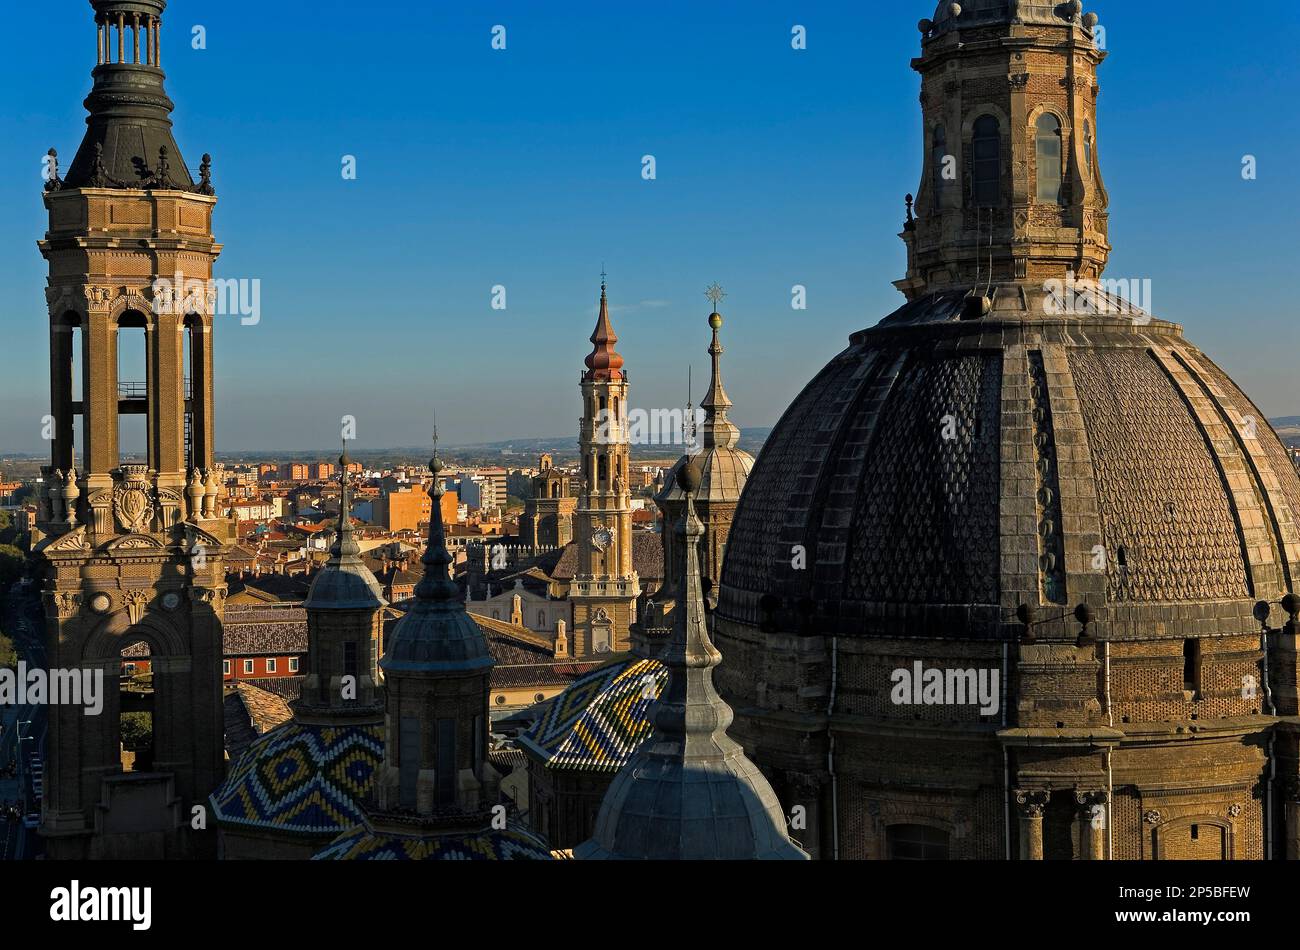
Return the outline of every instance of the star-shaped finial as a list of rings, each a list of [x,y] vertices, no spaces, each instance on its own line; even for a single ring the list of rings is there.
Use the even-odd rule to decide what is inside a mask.
[[[713,305],[714,310],[716,311],[720,303],[727,295],[723,290],[716,281],[706,289],[705,294],[706,298],[710,299]]]

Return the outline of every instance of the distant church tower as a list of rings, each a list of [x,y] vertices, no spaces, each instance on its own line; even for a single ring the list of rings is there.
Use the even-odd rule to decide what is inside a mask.
[[[629,444],[627,397],[628,379],[622,368],[624,360],[614,349],[617,339],[609,318],[606,284],[602,281],[598,322],[590,339],[595,349],[585,358],[586,371],[580,380],[584,409],[581,426],[582,489],[574,518],[574,537],[578,545],[578,568],[569,594],[574,608],[573,652],[576,657],[626,650],[629,644],[629,628],[635,617],[635,604],[641,588],[633,564],[630,487],[628,468]]]
[[[568,474],[554,467],[551,454],[542,454],[539,460],[539,473],[532,481],[532,497],[525,501],[525,512],[520,523],[520,535],[524,543],[536,549],[550,549],[563,547],[572,541],[573,515],[578,500],[572,496]]]
[[[50,228],[38,247],[49,263],[53,445],[33,545],[44,586],[49,667],[103,670],[107,695],[103,715],[86,716],[80,707],[51,706],[42,834],[53,859],[202,856],[215,854],[214,831],[191,833],[192,808],[203,803],[223,777],[222,662],[223,556],[233,538],[219,506],[223,478],[213,459],[212,318],[204,292],[179,302],[157,280],[209,281],[220,248],[212,236],[213,194],[205,155],[200,182],[194,182],[174,140],[159,51],[164,0],[94,0],[98,55],[85,138],[64,180],[51,149],[45,196]],[[120,712],[153,712],[152,762],[137,756],[133,775],[122,774]],[[122,649],[140,642],[148,644],[153,673],[153,693],[118,693]],[[123,464],[119,442],[119,417],[143,416],[148,450],[144,464]],[[143,346],[143,379],[118,379],[118,352],[137,329]]]

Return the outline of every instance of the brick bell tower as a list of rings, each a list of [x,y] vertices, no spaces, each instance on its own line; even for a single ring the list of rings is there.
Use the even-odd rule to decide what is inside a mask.
[[[206,155],[196,184],[173,138],[160,52],[164,0],[92,0],[98,42],[86,134],[65,179],[51,150],[45,189],[50,228],[38,247],[49,264],[52,448],[32,549],[44,587],[50,668],[103,670],[105,693],[103,713],[89,717],[80,706],[50,705],[42,832],[52,859],[192,857],[215,854],[215,830],[191,830],[207,816],[193,814],[223,778],[222,662],[223,560],[234,533],[221,515],[222,472],[213,460],[212,299],[206,290],[221,248],[212,237],[213,192]],[[152,713],[148,754],[123,755],[121,716],[131,711]],[[122,650],[143,643],[148,649],[153,681],[123,689]],[[146,449],[143,461],[124,461],[119,424],[129,417],[143,417]],[[143,371],[128,379],[119,377],[119,353],[143,342]]]
[[[573,651],[576,658],[629,649],[629,629],[635,618],[635,604],[641,588],[633,564],[630,481],[628,472],[629,440],[627,399],[628,383],[621,356],[613,349],[618,339],[610,323],[606,286],[603,278],[597,325],[590,339],[595,348],[586,358],[580,384],[584,408],[580,431],[580,453],[582,457],[582,488],[574,518],[574,538],[578,546],[578,568],[569,593],[574,613]]]

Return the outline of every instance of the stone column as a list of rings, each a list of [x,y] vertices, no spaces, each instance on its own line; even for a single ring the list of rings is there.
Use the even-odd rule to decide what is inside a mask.
[[[1109,795],[1104,789],[1093,791],[1077,791],[1075,796],[1079,809],[1081,860],[1105,860],[1109,818]]]
[[[1036,860],[1040,861],[1044,859],[1043,821],[1043,810],[1048,801],[1048,793],[1044,790],[1023,790],[1015,792],[1020,821],[1020,860]]]
[[[92,476],[109,474],[118,464],[118,400],[116,324],[106,310],[95,309],[90,312],[82,330],[83,404],[83,469]]]
[[[140,64],[140,19],[139,14],[133,14],[132,20],[133,42],[133,58],[132,62],[135,64]]]
[[[117,63],[123,63],[125,60],[125,47],[124,43],[125,39],[125,17],[124,13],[119,13],[117,26],[118,34],[118,42]]]
[[[183,316],[172,307],[172,312],[156,313],[148,331],[153,377],[150,398],[154,403],[149,420],[150,458],[151,466],[161,475],[183,476],[186,466],[184,450],[184,411]]]

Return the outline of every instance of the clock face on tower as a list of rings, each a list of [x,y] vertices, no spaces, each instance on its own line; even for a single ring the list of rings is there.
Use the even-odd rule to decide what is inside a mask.
[[[603,552],[612,544],[613,538],[612,532],[607,527],[599,527],[593,532],[591,540],[594,547],[598,550]]]

